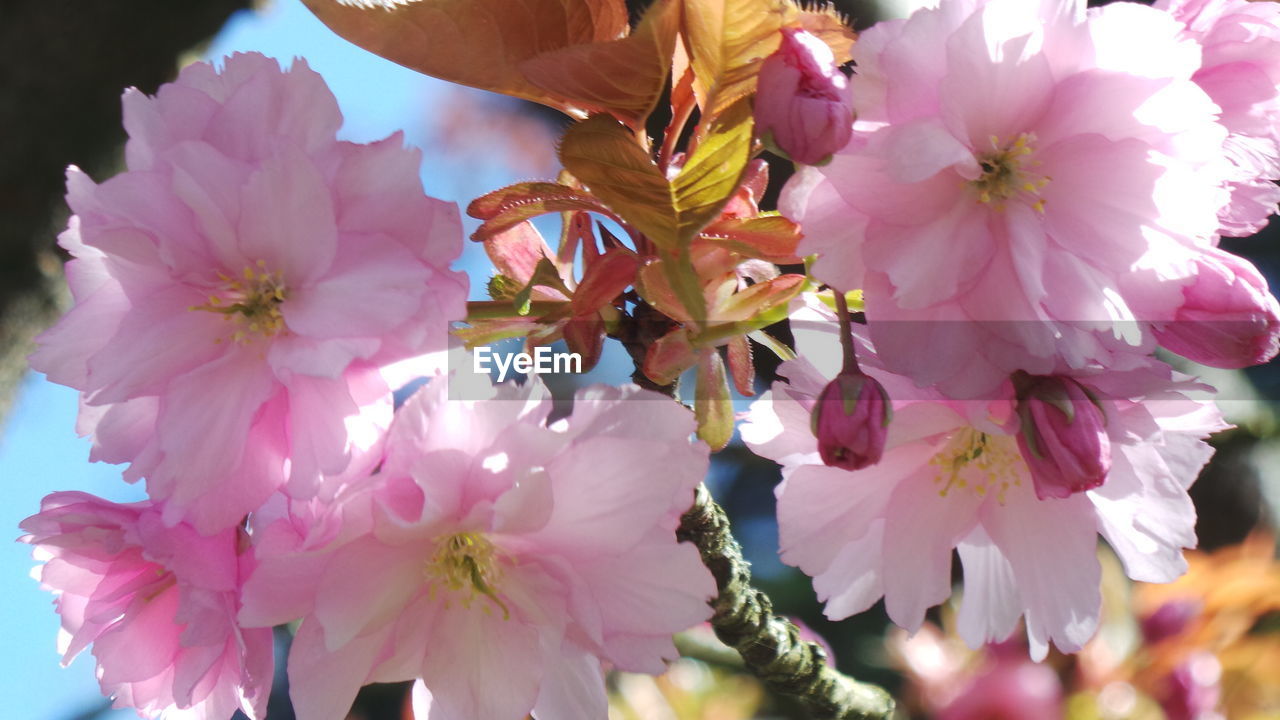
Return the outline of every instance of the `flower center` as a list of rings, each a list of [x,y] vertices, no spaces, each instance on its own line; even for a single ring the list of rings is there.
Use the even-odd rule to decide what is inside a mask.
[[[500,554],[491,541],[482,534],[471,532],[462,532],[440,537],[436,542],[436,552],[424,568],[433,594],[440,585],[451,593],[460,595],[463,606],[469,608],[477,595],[483,595],[502,610],[504,619],[509,619],[510,615],[508,608],[499,597],[495,586],[501,575]],[[488,613],[490,609],[487,604],[484,609]]]
[[[985,434],[969,426],[953,434],[944,446],[929,462],[936,467],[934,482],[940,485],[939,495],[945,497],[953,488],[969,490],[979,497],[986,497],[988,492],[995,492],[998,502],[1004,503],[1006,490],[1011,486],[1021,486],[1022,459],[1012,438]]]
[[[1034,152],[1035,135],[1031,133],[1022,133],[1011,143],[1003,145],[997,136],[990,136],[992,150],[977,157],[982,173],[978,179],[968,182],[974,189],[980,202],[1001,211],[1007,201],[1020,195],[1024,195],[1033,208],[1040,213],[1044,212],[1045,199],[1040,196],[1040,190],[1048,184],[1052,178],[1029,169],[1040,164],[1030,157]]]
[[[206,304],[193,306],[189,309],[222,314],[237,325],[233,338],[236,343],[245,342],[257,335],[271,337],[285,329],[285,322],[279,307],[286,297],[286,290],[281,273],[268,271],[265,261],[260,260],[253,266],[246,266],[238,279],[219,272],[218,277],[223,284],[218,291],[210,295]]]

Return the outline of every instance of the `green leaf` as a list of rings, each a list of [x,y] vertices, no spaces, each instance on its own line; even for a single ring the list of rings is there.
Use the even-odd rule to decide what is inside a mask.
[[[566,168],[624,220],[646,235],[658,248],[671,252],[688,243],[697,232],[715,219],[740,182],[751,155],[752,121],[750,108],[743,102],[715,122],[673,181],[669,181],[637,139],[626,127],[607,115],[596,115],[569,128],[561,144],[560,159]]]
[[[699,355],[690,343],[687,330],[683,328],[676,328],[655,341],[647,350],[642,370],[648,378],[659,385],[669,385],[677,381],[682,373],[699,361]]]
[[[749,106],[743,102],[717,120],[673,181],[669,181],[629,130],[609,116],[596,115],[569,128],[562,142],[559,155],[566,169],[587,186],[594,195],[655,244],[664,263],[661,270],[692,321],[701,323],[707,314],[699,282],[689,256],[689,244],[693,237],[719,214],[740,183],[751,156],[752,122]]]
[[[732,437],[734,426],[734,418],[730,390],[723,360],[716,349],[702,351],[697,366],[695,397],[695,415],[698,435],[714,452],[724,448]]]
[[[780,46],[781,28],[798,20],[798,8],[789,0],[685,0],[685,36],[696,80],[694,87],[705,117],[714,117],[740,99],[755,92],[759,63]]]

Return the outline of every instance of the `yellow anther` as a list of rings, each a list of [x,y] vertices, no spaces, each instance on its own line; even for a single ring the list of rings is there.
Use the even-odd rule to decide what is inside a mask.
[[[207,304],[189,307],[189,309],[221,314],[238,325],[231,336],[236,343],[243,342],[259,335],[272,336],[285,329],[284,319],[279,306],[288,296],[281,274],[265,271],[265,261],[258,260],[256,265],[264,270],[258,273],[249,265],[242,270],[243,279],[233,279],[222,271],[216,274],[222,284],[221,292],[209,293]]]
[[[945,446],[929,461],[936,469],[934,482],[940,485],[939,496],[946,497],[952,489],[969,490],[980,498],[986,497],[989,490],[994,491],[998,502],[1004,504],[1005,493],[1010,486],[1020,486],[1021,458],[1011,438],[987,435],[970,427],[959,430],[949,438]]]
[[[992,205],[996,210],[1002,210],[1008,200],[1020,196],[1026,196],[1027,201],[1035,205],[1039,200],[1039,190],[1049,183],[1048,177],[1032,172],[1028,168],[1038,166],[1038,162],[1028,157],[1035,152],[1033,134],[1022,133],[1009,144],[1002,144],[997,136],[990,136],[993,151],[981,154],[977,158],[981,173],[978,178],[967,183],[973,187],[980,203]],[[1043,203],[1036,210],[1043,212]]]
[[[501,576],[501,565],[499,552],[490,540],[481,533],[461,532],[439,538],[436,542],[436,552],[424,569],[433,594],[440,585],[460,599],[464,607],[469,608],[477,595],[482,595],[502,610],[504,619],[509,619],[511,612],[499,596],[496,585]],[[484,612],[491,612],[490,606],[484,606]]]

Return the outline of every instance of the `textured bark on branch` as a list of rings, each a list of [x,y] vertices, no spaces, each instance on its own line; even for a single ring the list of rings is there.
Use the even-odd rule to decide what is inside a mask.
[[[741,655],[747,668],[763,680],[771,690],[797,698],[815,720],[886,720],[893,715],[894,701],[882,688],[853,680],[827,664],[826,652],[815,643],[800,641],[798,628],[792,623],[773,614],[771,602],[764,593],[751,587],[749,564],[742,556],[741,548],[731,534],[727,517],[704,486],[699,485],[693,506],[683,516],[676,535],[680,540],[692,542],[698,547],[703,561],[715,578],[719,594],[712,604],[714,612],[711,622],[718,637]]]
[[[56,319],[62,304],[61,262],[53,241],[68,217],[62,200],[64,169],[74,163],[100,180],[110,173],[124,138],[120,114],[120,96],[125,87],[136,86],[150,93],[175,74],[180,56],[214,34],[234,10],[248,7],[250,0],[119,0],[112,2],[85,2],[81,0],[5,0],[0,5],[0,126],[6,135],[0,146],[0,419],[6,413],[25,371],[32,338]]]

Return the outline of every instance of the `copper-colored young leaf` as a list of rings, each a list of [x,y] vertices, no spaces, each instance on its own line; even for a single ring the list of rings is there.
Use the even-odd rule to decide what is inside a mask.
[[[727,301],[714,308],[712,320],[717,323],[739,323],[745,321],[768,321],[764,324],[771,324],[786,317],[786,304],[803,290],[806,285],[805,275],[787,274],[766,282],[758,283],[732,295]]]
[[[507,277],[523,286],[529,282],[539,261],[553,256],[541,235],[531,224],[524,222],[498,234],[483,245],[487,254],[500,274]]]
[[[584,272],[583,280],[575,290],[572,302],[574,313],[578,315],[597,312],[600,308],[610,303],[628,287],[635,283],[637,271],[640,265],[640,259],[631,251],[624,249],[613,249],[593,261]]]
[[[738,336],[729,341],[727,348],[727,356],[729,373],[735,387],[741,395],[750,397],[755,395],[754,383],[755,371],[751,347],[746,336]]]
[[[848,24],[846,19],[831,5],[803,9],[799,14],[799,23],[805,30],[823,40],[831,49],[834,55],[836,64],[843,64],[852,60],[852,49],[856,39],[856,34]]]
[[[697,426],[697,436],[715,451],[724,448],[732,437],[734,428],[734,416],[730,391],[723,361],[717,349],[703,350],[698,360],[695,393],[695,415]]]
[[[570,352],[577,353],[581,359],[581,372],[588,372],[595,367],[601,357],[603,348],[605,328],[604,321],[597,312],[589,315],[574,317],[563,324],[561,332]]]
[[[608,42],[573,46],[536,56],[521,64],[521,69],[531,82],[558,97],[567,99],[590,112],[606,112],[636,129],[641,128],[663,92],[670,67],[679,25],[680,0],[659,0],[650,6],[632,34],[625,38]]]
[[[690,343],[687,330],[683,328],[676,328],[656,340],[647,351],[642,369],[647,378],[660,385],[669,385],[677,381],[681,374],[697,362],[699,355]]]
[[[542,103],[583,118],[587,112],[572,99],[561,97],[529,81],[519,67],[527,60],[571,46],[612,41],[626,34],[629,22],[623,0],[304,0],[304,4],[337,34],[367,50],[419,72],[454,82]]]
[[[705,117],[713,117],[741,98],[754,92],[759,63],[778,48],[781,39],[780,28],[794,22],[799,10],[790,0],[685,0],[684,20],[686,41],[697,80],[694,87]]]
[[[550,213],[585,210],[613,216],[606,206],[588,194],[580,190],[556,183],[542,182],[525,182],[505,187],[491,192],[472,201],[467,208],[467,214],[485,222],[472,234],[472,240],[485,241],[531,218]]]
[[[673,258],[652,260],[640,269],[636,281],[636,290],[646,302],[669,317],[683,323],[701,325],[706,320],[706,302],[701,281],[689,257],[685,255]]]
[[[745,257],[756,258],[779,264],[791,264],[800,262],[796,255],[797,244],[802,236],[799,226],[781,215],[767,215],[749,218],[734,218],[719,220],[703,229],[700,238]]]

